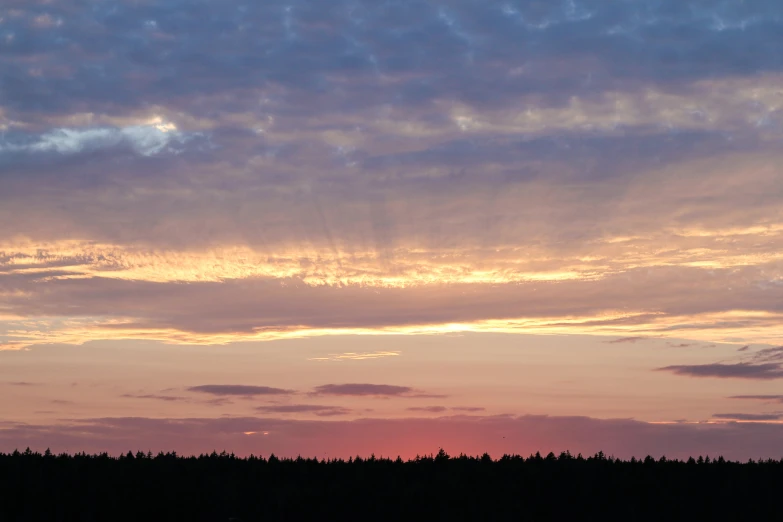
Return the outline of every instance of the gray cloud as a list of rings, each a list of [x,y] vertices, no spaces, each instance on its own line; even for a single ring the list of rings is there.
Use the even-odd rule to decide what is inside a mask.
[[[783,426],[766,423],[705,423],[649,424],[632,420],[613,419],[603,420],[580,417],[522,416],[455,416],[436,419],[429,418],[338,420],[299,420],[271,418],[191,418],[163,419],[141,418],[107,418],[72,420],[55,425],[8,423],[0,433],[0,451],[8,452],[25,447],[41,451],[49,447],[56,453],[64,451],[107,451],[113,454],[125,453],[131,448],[143,448],[154,452],[175,450],[181,454],[196,454],[224,449],[243,455],[254,454],[289,456],[347,457],[357,455],[406,456],[436,452],[440,446],[453,455],[462,452],[476,456],[488,451],[494,458],[506,453],[560,452],[567,449],[574,453],[593,454],[600,450],[621,458],[649,455],[680,459],[705,454],[741,460],[767,455],[780,455],[783,450]]]
[[[411,387],[379,384],[350,383],[346,384],[328,384],[315,387],[314,395],[362,396],[387,397],[428,398],[443,398],[444,395],[431,394],[417,390]]]
[[[425,406],[423,407],[412,407],[406,408],[407,411],[418,412],[436,413],[440,413],[444,412],[449,409],[443,406]]]
[[[783,415],[779,414],[759,414],[737,413],[720,413],[716,414],[713,414],[712,417],[718,419],[745,421],[768,421],[779,420],[783,418]]]
[[[200,385],[187,388],[188,391],[195,392],[204,393],[221,396],[247,396],[270,395],[289,395],[295,392],[291,390],[264,386],[242,385],[219,385],[211,384],[209,385]]]
[[[186,401],[189,400],[184,397],[176,396],[153,394],[122,394],[121,397],[126,398],[149,399],[158,400],[167,402]]]
[[[783,345],[778,347],[774,347],[763,349],[758,351],[753,354],[753,362],[774,363],[783,363]]]
[[[735,363],[733,364],[718,364],[688,365],[677,365],[660,368],[657,371],[666,371],[681,375],[697,377],[706,377],[729,378],[748,379],[767,380],[783,378],[783,368],[778,364],[769,363],[765,364]]]
[[[283,87],[282,101],[295,108],[297,102],[325,106],[324,98],[332,100],[336,111],[352,106],[384,103],[421,105],[440,97],[480,104],[502,104],[515,93],[534,94],[551,103],[566,103],[571,92],[593,94],[622,85],[650,82],[673,85],[697,78],[750,75],[782,68],[780,34],[783,12],[777,2],[690,2],[686,7],[674,0],[617,4],[593,0],[566,2],[485,2],[477,4],[463,0],[439,6],[420,0],[394,4],[332,2],[328,6],[317,2],[244,4],[232,0],[217,6],[205,1],[170,0],[156,6],[126,3],[80,11],[73,0],[52,5],[19,5],[20,16],[6,18],[3,29],[4,87],[12,108],[18,111],[69,110],[87,105],[105,110],[165,103],[195,110],[199,100],[230,90],[238,94],[220,102],[223,109],[253,98],[247,91],[253,86]],[[25,58],[38,55],[38,70],[31,74]],[[46,14],[50,23],[36,23],[36,18]],[[104,49],[103,53],[89,53],[88,49]],[[346,78],[354,85],[346,92]]]
[[[649,338],[638,336],[634,336],[632,337],[627,337],[606,341],[604,341],[611,344],[630,343],[635,343],[639,341],[647,340]]]
[[[254,409],[262,413],[312,413],[318,416],[332,416],[345,415],[351,413],[350,409],[336,406],[297,404],[288,404],[284,405],[259,406]]]
[[[734,176],[711,174],[714,192],[700,195],[690,178],[675,175],[668,183],[646,186],[644,177],[629,181],[627,171],[655,171],[662,166],[734,147],[745,152],[762,146],[757,143],[738,145],[739,138],[685,146],[681,137],[650,146],[655,139],[646,132],[643,137],[606,136],[587,140],[556,135],[526,145],[504,144],[501,136],[474,139],[440,151],[436,144],[419,144],[432,156],[431,166],[417,159],[406,162],[393,158],[384,164],[360,166],[329,165],[333,146],[313,144],[272,159],[241,140],[210,152],[149,157],[123,157],[122,162],[110,151],[52,161],[36,158],[15,165],[13,171],[25,171],[24,180],[0,175],[2,208],[0,217],[14,219],[29,237],[85,237],[111,243],[152,245],[171,249],[201,247],[211,244],[248,244],[271,253],[291,243],[311,242],[315,247],[328,248],[327,229],[337,247],[348,251],[370,246],[383,250],[407,245],[413,236],[429,248],[463,246],[510,244],[527,244],[534,239],[561,249],[567,244],[589,250],[606,230],[635,235],[695,221],[736,225],[769,218],[782,191],[779,176],[767,173],[742,195],[728,193]],[[597,182],[589,197],[575,200],[574,183]],[[34,216],[22,211],[32,200],[42,208]],[[131,178],[138,194],[132,197],[121,189]],[[620,206],[635,214],[626,222],[617,219]],[[530,212],[542,204],[542,191],[549,206],[544,213]],[[317,193],[321,213],[314,210],[312,193]],[[472,165],[458,155],[469,148]],[[699,217],[687,213],[693,204],[699,206]],[[595,228],[577,218],[589,214]],[[232,172],[228,178],[215,177],[215,171]],[[455,202],[462,206],[458,216],[451,211]],[[289,138],[300,145],[312,138]],[[264,177],[252,174],[263,164]],[[206,219],[207,215],[219,215],[221,219]],[[682,154],[671,150],[683,146]],[[97,213],[105,219],[91,219]]]
[[[451,408],[453,411],[470,412],[479,412],[484,411],[487,409],[483,407],[453,407]]]
[[[411,387],[402,386],[375,384],[371,384],[350,383],[348,384],[328,384],[315,387],[315,394],[326,395],[365,396],[405,396],[410,394],[414,391]]]
[[[778,402],[783,403],[783,395],[736,395],[728,397],[732,399],[754,400],[772,402]]]

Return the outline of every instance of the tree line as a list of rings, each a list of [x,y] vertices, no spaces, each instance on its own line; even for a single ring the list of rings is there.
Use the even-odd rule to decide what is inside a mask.
[[[783,484],[783,458],[740,462],[707,456],[680,460],[663,457],[623,460],[600,453],[586,457],[569,453],[523,456],[450,456],[444,451],[407,460],[375,457],[340,459],[258,457],[253,455],[242,458],[226,452],[187,456],[171,453],[131,452],[121,455],[40,453],[29,450],[0,453],[0,520],[11,522],[34,521],[144,521],[171,520],[220,522],[227,521],[286,521],[485,520],[489,521],[602,520],[674,520],[783,519],[780,497]]]

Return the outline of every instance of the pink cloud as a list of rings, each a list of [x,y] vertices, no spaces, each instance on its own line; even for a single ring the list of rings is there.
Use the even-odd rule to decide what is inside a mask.
[[[346,415],[352,412],[350,409],[337,406],[302,404],[288,404],[284,405],[259,406],[255,410],[263,413],[311,413],[320,416],[331,416]]]
[[[238,385],[220,385],[210,384],[190,387],[186,390],[190,391],[222,396],[232,396],[230,395],[243,396],[270,395],[285,395],[292,394],[293,390],[288,390],[264,386]]]
[[[407,386],[403,386],[379,384],[353,383],[346,384],[328,384],[315,387],[314,395],[321,395],[352,396],[391,397],[426,398],[444,398],[444,395],[426,393]]]
[[[774,363],[753,364],[749,363],[738,363],[730,364],[716,363],[714,364],[690,365],[676,365],[659,368],[658,371],[668,371],[680,375],[696,377],[734,378],[741,379],[769,380],[783,378],[783,368],[780,364]]]
[[[783,426],[778,424],[752,423],[650,424],[629,419],[602,420],[585,417],[528,416],[503,416],[390,419],[369,419],[346,421],[295,420],[257,417],[169,419],[135,418],[109,418],[76,420],[60,425],[40,425],[6,423],[0,433],[0,452],[29,446],[33,449],[43,450],[49,447],[54,451],[107,451],[114,454],[130,450],[175,451],[181,454],[195,454],[225,449],[241,455],[254,454],[288,456],[346,457],[357,454],[411,457],[437,451],[440,446],[452,454],[480,454],[487,452],[494,456],[568,450],[574,453],[592,454],[599,451],[622,458],[647,455],[683,458],[698,454],[722,455],[727,458],[744,460],[762,455],[783,455]]]
[[[411,407],[407,408],[407,411],[417,412],[438,413],[446,412],[448,408],[441,406],[425,406],[421,407]]]

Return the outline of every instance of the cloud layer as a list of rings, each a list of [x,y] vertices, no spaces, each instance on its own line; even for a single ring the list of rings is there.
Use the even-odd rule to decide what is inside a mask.
[[[485,417],[452,416],[433,419],[296,421],[271,417],[155,419],[147,418],[101,418],[67,422],[56,426],[10,423],[0,430],[0,452],[29,446],[42,452],[48,446],[54,451],[108,451],[115,454],[138,450],[165,451],[175,447],[180,454],[195,454],[228,448],[240,455],[253,453],[257,455],[340,457],[376,455],[411,458],[418,454],[436,452],[440,446],[450,453],[481,454],[488,451],[495,459],[505,454],[561,452],[567,449],[573,453],[594,454],[601,449],[621,458],[646,456],[681,458],[703,454],[742,460],[780,454],[783,427],[778,424],[723,422],[700,424],[652,424],[623,419],[601,420],[584,417],[511,416]]]
[[[639,340],[665,336],[714,342],[766,343],[771,351],[747,350],[737,360],[663,365],[662,370],[682,376],[774,380],[783,375],[777,346],[783,337],[783,91],[783,8],[778,1],[645,1],[618,3],[599,0],[451,2],[264,2],[260,4],[170,0],[154,5],[124,2],[82,8],[79,2],[13,2],[0,9],[0,65],[4,71],[0,112],[0,222],[13,225],[0,228],[0,349],[26,349],[40,345],[125,340],[208,345],[281,338],[346,334],[438,334],[470,331],[610,335],[631,350]],[[316,390],[319,395],[417,396],[414,389],[383,389],[354,384]],[[190,390],[215,397],[285,395],[287,391],[212,385]],[[329,361],[387,360],[399,352],[366,350],[319,357]]]

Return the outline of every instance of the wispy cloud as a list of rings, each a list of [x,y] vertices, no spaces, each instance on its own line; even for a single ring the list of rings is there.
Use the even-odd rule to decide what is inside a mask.
[[[322,385],[315,388],[315,394],[324,395],[361,396],[407,396],[414,392],[413,388],[402,386],[375,384],[371,384],[350,383],[352,384],[332,384]]]
[[[639,341],[643,341],[648,339],[646,337],[636,336],[630,337],[625,337],[612,340],[606,341],[605,342],[612,344],[635,343]]]
[[[405,386],[377,384],[349,383],[347,384],[329,384],[316,387],[313,393],[317,395],[353,396],[358,397],[395,397],[418,398],[441,398],[445,395],[433,394]]]
[[[767,363],[783,363],[783,345],[778,347],[774,347],[763,349],[758,351],[753,354],[753,361]]]
[[[779,364],[768,363],[762,364],[740,363],[728,364],[717,363],[713,364],[691,365],[676,365],[658,368],[658,371],[665,371],[685,376],[700,377],[732,378],[743,379],[769,380],[783,378],[783,367]]]
[[[406,408],[407,411],[416,412],[436,413],[440,413],[444,412],[448,410],[448,408],[443,406],[424,406],[422,407],[412,407]]]
[[[769,402],[776,402],[783,403],[783,395],[735,395],[728,398],[734,399],[753,400]]]
[[[749,421],[775,421],[783,419],[783,414],[762,414],[740,413],[719,413],[717,414],[713,414],[713,418],[726,420]]]
[[[356,360],[369,360],[390,357],[395,357],[400,355],[401,351],[378,351],[374,352],[349,352],[338,354],[330,354],[325,357],[318,357],[310,358],[307,360],[320,361],[333,361]]]
[[[210,384],[208,385],[203,385],[188,387],[187,391],[202,393],[221,396],[253,396],[276,395],[289,395],[294,393],[294,391],[285,389],[264,386],[244,385],[224,385]]]
[[[126,398],[145,399],[149,399],[170,402],[186,401],[189,400],[185,397],[167,395],[151,394],[122,394],[121,397]]]
[[[352,412],[346,408],[334,406],[299,404],[287,404],[283,405],[259,406],[254,409],[262,413],[311,413],[316,415],[325,417],[332,416],[346,415]]]
[[[125,147],[142,156],[151,156],[166,151],[175,151],[174,145],[181,146],[188,140],[187,136],[177,131],[175,126],[170,123],[156,122],[151,124],[132,126],[121,128],[62,128],[50,130],[37,137],[24,139],[20,137],[17,141],[0,140],[0,154],[17,153],[33,154],[38,153],[54,153],[66,155]]]

